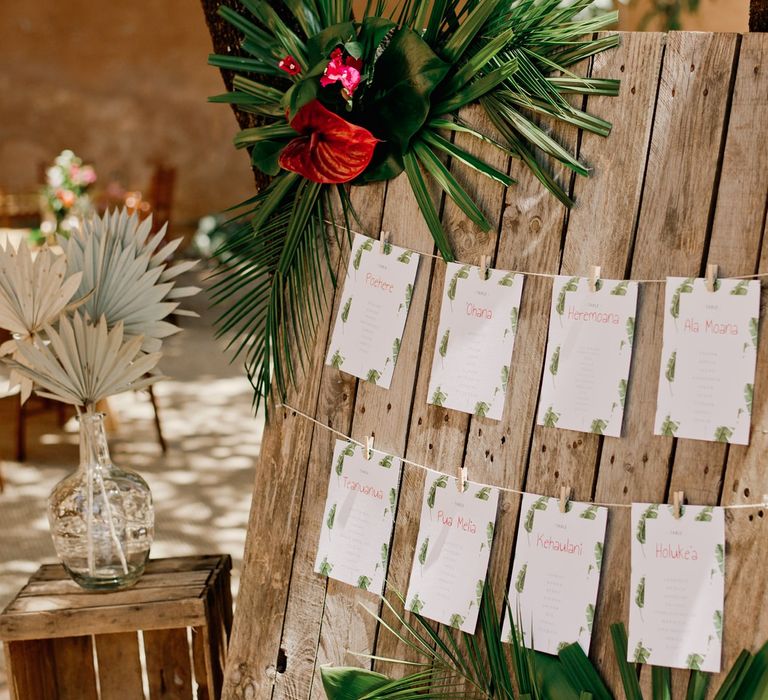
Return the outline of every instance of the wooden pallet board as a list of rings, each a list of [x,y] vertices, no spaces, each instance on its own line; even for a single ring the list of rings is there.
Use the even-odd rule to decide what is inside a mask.
[[[439,207],[458,260],[477,263],[481,254],[493,254],[495,267],[548,273],[587,274],[590,264],[602,265],[604,277],[643,279],[702,274],[707,263],[719,263],[723,276],[768,271],[766,207],[768,193],[768,35],[680,33],[623,34],[621,46],[583,67],[594,76],[623,78],[619,98],[590,97],[585,107],[615,124],[609,139],[562,130],[557,134],[592,166],[592,177],[570,182],[577,206],[566,212],[517,161],[508,166],[519,183],[506,190],[451,163],[452,169],[498,227],[492,234],[480,234],[447,202]],[[552,281],[534,277],[526,278],[504,417],[499,423],[426,404],[426,397],[445,267],[428,256],[421,261],[397,369],[390,390],[372,387],[323,364],[329,332],[340,300],[328,296],[328,311],[301,383],[288,397],[288,403],[358,440],[372,433],[377,447],[454,474],[463,463],[477,481],[557,495],[560,485],[571,485],[578,499],[620,502],[668,499],[671,489],[683,489],[693,503],[722,504],[753,501],[768,490],[768,474],[760,464],[768,442],[768,342],[761,333],[750,446],[740,447],[654,437],[653,430],[662,330],[663,284],[640,286],[636,338],[622,438],[609,438],[535,426],[535,414],[543,368]],[[324,698],[318,671],[320,664],[369,665],[354,652],[406,656],[408,651],[361,608],[382,609],[377,597],[312,573],[334,437],[282,408],[266,428],[254,493],[239,601],[225,677],[224,698],[254,697],[293,700]],[[728,666],[743,647],[753,648],[768,637],[768,585],[759,570],[768,552],[768,515],[759,510],[728,513],[724,666]],[[619,688],[608,625],[628,619],[630,517],[626,508],[611,511],[592,654],[612,690]],[[353,190],[353,198],[368,234],[390,231],[392,242],[429,254],[435,250],[406,181],[402,177],[384,185]],[[404,467],[388,581],[390,588],[405,591],[414,551],[424,474],[409,466]],[[489,573],[499,600],[507,585],[516,534],[519,496],[502,494]],[[687,672],[674,672],[674,698],[684,697]],[[490,130],[479,109],[468,109],[465,119]],[[507,167],[500,154],[481,148],[479,154]],[[335,263],[343,271],[347,254],[344,250]]]

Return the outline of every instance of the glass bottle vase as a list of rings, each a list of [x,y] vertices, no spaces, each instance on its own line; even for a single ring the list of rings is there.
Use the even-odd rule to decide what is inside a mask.
[[[117,468],[111,461],[104,428],[104,413],[85,413],[80,416],[80,462],[78,470],[55,485],[48,499],[48,519],[55,549],[68,574],[82,587],[88,589],[115,590],[132,586],[142,576],[154,535],[154,509],[150,489],[141,476],[134,472]]]

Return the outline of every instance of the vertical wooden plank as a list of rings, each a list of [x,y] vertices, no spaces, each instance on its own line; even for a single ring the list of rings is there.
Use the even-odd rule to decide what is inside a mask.
[[[464,413],[428,404],[428,389],[434,349],[436,342],[446,271],[445,263],[438,261],[435,265],[429,291],[428,312],[426,316],[406,451],[408,459],[457,475],[462,462],[470,416]],[[486,215],[493,228],[487,234],[472,224],[452,201],[446,197],[442,221],[457,260],[477,265],[482,255],[494,256],[504,197],[504,186],[454,162],[451,170]],[[393,593],[406,594],[418,530],[425,476],[423,471],[406,464],[398,508],[397,524],[388,577],[388,599],[399,611],[403,606]],[[508,159],[496,148],[463,135],[457,135],[455,143],[504,172],[508,167]],[[388,630],[381,630],[376,643],[376,652],[379,656],[394,658],[412,658],[413,653]],[[461,116],[483,133],[492,131],[491,123],[481,107],[470,107]],[[403,666],[378,663],[376,669],[391,675],[404,673]],[[395,619],[387,610],[382,616],[394,625]],[[479,477],[470,471],[470,481]]]
[[[737,36],[725,34],[671,33],[667,39],[631,272],[631,278],[662,278],[669,274],[697,275],[701,267],[711,200],[715,183],[723,122],[728,101],[729,83]],[[664,296],[664,284],[649,284],[642,287],[639,300],[634,351],[622,439],[604,438],[596,487],[596,500],[622,502],[664,499],[673,441],[652,435],[660,357]],[[610,623],[627,620],[630,553],[629,509],[616,509],[609,520],[605,556],[605,571],[611,571],[610,590],[605,589],[598,602],[598,617],[601,621],[593,638],[592,654],[615,693],[621,685],[615,666],[609,630]]]
[[[619,98],[592,98],[586,106],[614,124],[609,140],[590,134],[584,134],[582,151],[590,159],[594,174],[590,179],[577,178],[575,186],[576,205],[569,218],[560,273],[571,275],[586,275],[591,264],[601,265],[603,277],[622,279],[628,266],[634,239],[634,224],[640,205],[643,176],[655,103],[662,50],[663,34],[624,35],[621,47],[600,56],[594,75],[598,77],[619,76],[623,80]],[[535,426],[526,483],[527,491],[556,496],[561,485],[571,485],[575,498],[590,500],[601,440],[599,436],[568,430]],[[550,296],[544,313],[548,321]],[[620,161],[615,158],[616,152],[622,154]]]
[[[139,652],[139,638],[136,632],[95,635],[94,640],[98,665],[100,696],[101,700],[144,700],[144,695],[142,681],[142,671]]]
[[[51,649],[54,660],[54,671],[58,693],[56,697],[60,700],[97,700],[96,677],[93,660],[93,640],[91,636],[79,636],[75,637],[58,638],[51,640]]]
[[[186,628],[164,630],[143,631],[150,700],[189,700],[192,696],[192,677],[189,648]]]
[[[245,693],[246,688],[258,698],[269,698],[274,682],[276,657],[282,634],[306,475],[315,426],[282,407],[272,412],[270,424],[264,433],[259,463],[256,474],[238,597],[238,615],[234,622],[225,677],[224,697]],[[289,404],[311,415],[316,411],[330,316],[328,309],[323,320],[318,324],[315,346],[305,360],[305,369],[298,379],[298,386],[290,389],[287,400]],[[323,273],[328,304],[332,304],[333,292],[329,275],[326,269]],[[339,253],[334,246],[331,264],[334,270],[338,267]],[[269,544],[265,546],[264,533],[269,533]]]
[[[31,640],[23,641],[5,642],[4,648],[7,671],[12,700],[47,700],[57,697],[57,688],[53,652],[50,640]]]
[[[757,272],[768,272],[768,247],[765,243],[768,224],[764,221],[768,197],[768,146],[764,136],[768,131],[768,34],[749,34],[742,37],[709,255],[709,262],[716,262],[725,268],[724,274],[739,274],[749,272],[748,260],[760,255]],[[768,593],[768,584],[764,575],[768,549],[768,519],[763,509],[728,511],[726,519],[726,593],[723,633],[723,670],[727,671],[743,647],[753,651],[763,644],[768,633],[768,612],[765,605],[752,605],[747,601],[764,601]],[[751,432],[749,446],[729,446],[720,499],[721,504],[752,503],[763,500],[763,494],[768,492],[768,474],[765,469],[764,458],[768,447],[768,336],[764,314],[761,320]],[[763,311],[768,305],[768,290],[763,284],[761,303]],[[714,688],[722,682],[724,673],[712,678]]]
[[[280,649],[280,662],[276,668],[274,698],[308,698],[312,684],[327,586],[327,580],[313,571],[328,484],[329,469],[337,436],[328,431],[318,430],[313,437],[296,546],[284,628]],[[322,370],[316,417],[320,422],[349,435],[357,383],[357,378],[325,365]],[[363,188],[355,188],[351,193],[352,203],[361,221],[352,223],[370,235],[377,235],[380,227],[386,189],[383,183]],[[342,301],[341,289],[346,272],[349,247],[346,243],[339,265],[339,290],[328,320],[332,327]],[[343,218],[339,212],[336,219],[341,222]]]
[[[422,327],[428,307],[428,287],[434,260],[424,256],[420,261],[396,370],[389,391],[360,381],[357,392],[351,434],[356,440],[363,440],[366,434],[375,436],[375,447],[401,456],[406,453],[406,440],[416,373],[422,348]],[[376,624],[360,605],[376,609],[379,603],[375,595],[354,589],[334,581],[329,581],[316,667],[331,662],[365,666],[369,664],[347,652],[371,653],[376,631]],[[389,183],[381,228],[390,232],[390,242],[421,252],[432,252],[432,240],[404,174]],[[388,578],[391,583],[393,570],[397,567],[397,533],[403,521],[412,516],[399,500]],[[316,673],[311,698],[324,698],[318,672]],[[401,480],[399,499],[407,498],[407,466]]]

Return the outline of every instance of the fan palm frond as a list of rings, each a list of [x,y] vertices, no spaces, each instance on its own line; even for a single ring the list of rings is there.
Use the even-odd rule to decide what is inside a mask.
[[[178,239],[163,245],[166,228],[165,224],[156,234],[151,235],[152,224],[151,217],[141,221],[136,213],[131,215],[124,209],[83,223],[80,230],[61,242],[65,250],[69,269],[83,272],[78,292],[83,293],[93,289],[93,293],[83,304],[82,309],[92,320],[105,317],[110,328],[121,322],[126,336],[143,335],[143,351],[153,352],[159,349],[163,339],[177,332],[180,328],[164,320],[169,314],[190,313],[179,310],[179,300],[197,293],[198,287],[175,287],[175,280],[182,273],[194,266],[195,262],[187,261],[171,265],[170,258],[182,240]]]
[[[145,376],[156,367],[161,356],[159,352],[146,354],[141,351],[143,337],[125,338],[123,323],[119,322],[110,330],[104,317],[94,326],[82,315],[76,311],[71,318],[63,314],[58,320],[58,330],[46,325],[44,331],[49,342],[40,344],[20,343],[17,347],[19,361],[7,360],[10,367],[37,385],[39,395],[79,407],[93,408],[99,401],[117,393],[144,388],[157,380],[160,376]]]
[[[66,256],[54,253],[50,248],[43,248],[33,256],[26,242],[22,241],[16,250],[12,245],[0,246],[0,327],[23,339],[37,336],[45,326],[53,322],[71,301],[81,285],[82,273],[76,272],[68,274]]]

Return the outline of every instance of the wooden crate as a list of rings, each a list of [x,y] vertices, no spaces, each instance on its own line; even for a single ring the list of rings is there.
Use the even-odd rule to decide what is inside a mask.
[[[41,566],[0,616],[0,638],[4,643],[11,696],[16,700],[144,700],[146,682],[151,700],[215,699],[220,697],[225,656],[232,620],[232,602],[230,584],[231,559],[227,554],[150,560],[144,576],[131,589],[109,593],[85,591],[72,581],[59,564]]]

